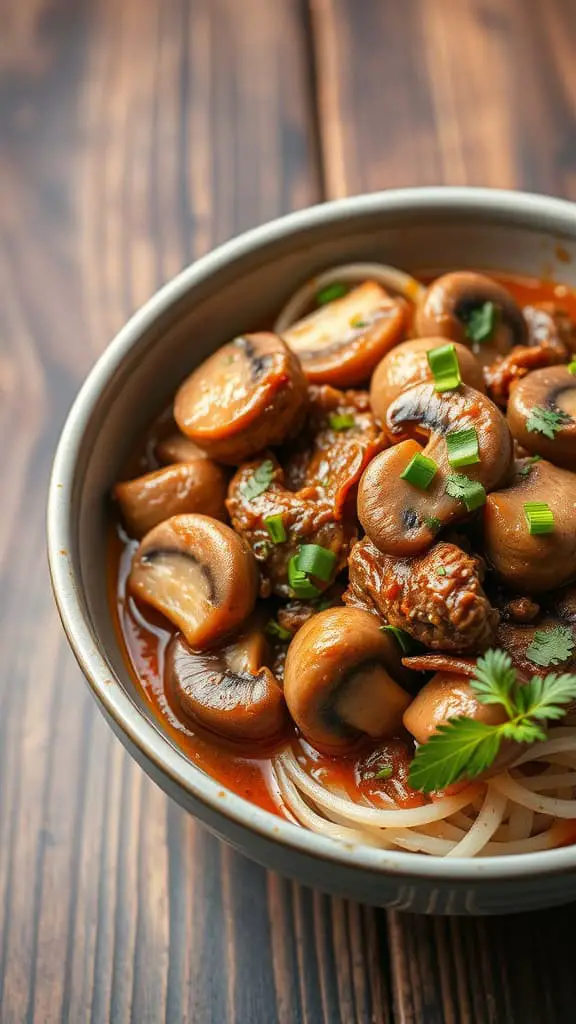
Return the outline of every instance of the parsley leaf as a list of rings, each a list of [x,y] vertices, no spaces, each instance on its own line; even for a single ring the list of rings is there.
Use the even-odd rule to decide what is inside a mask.
[[[266,492],[272,481],[275,471],[273,462],[270,460],[264,460],[255,470],[252,475],[243,482],[240,488],[241,492],[246,499],[250,500]]]
[[[576,645],[576,639],[572,630],[566,626],[559,626],[548,630],[539,630],[535,632],[532,642],[526,652],[526,657],[535,664],[544,667],[561,663],[569,659],[573,652]]]
[[[492,764],[498,753],[500,745],[500,734],[493,726],[465,717],[457,717],[438,727],[436,731],[426,742],[419,747],[411,765],[408,784],[413,788],[426,792],[442,790],[455,781],[465,777],[470,778],[480,774]]]
[[[488,650],[485,656],[478,658],[474,677],[471,681],[471,685],[480,702],[486,704],[502,704],[510,716],[513,717],[513,706],[511,700],[511,694],[517,682],[517,674],[508,655],[502,650]]]
[[[465,319],[466,328],[465,333],[467,338],[474,342],[479,343],[490,339],[496,325],[496,317],[497,311],[493,302],[487,301],[483,305],[473,308],[467,315]]]
[[[445,490],[448,495],[464,503],[468,511],[472,511],[486,503],[486,493],[482,484],[469,478],[465,475],[460,473],[452,473],[446,479],[446,485]]]
[[[542,434],[548,438],[554,440],[556,433],[567,423],[571,421],[571,417],[562,410],[557,410],[549,409],[539,406],[535,406],[531,411],[526,422],[526,427],[529,432],[537,432]]]

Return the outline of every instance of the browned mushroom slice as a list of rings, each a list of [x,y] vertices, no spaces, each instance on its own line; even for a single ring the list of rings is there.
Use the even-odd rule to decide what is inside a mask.
[[[357,609],[337,608],[324,611],[310,619],[299,631],[289,647],[285,667],[284,691],[289,711],[300,730],[313,746],[321,750],[332,752],[354,748],[362,737],[389,738],[398,733],[402,716],[411,699],[402,684],[414,678],[401,664],[399,650],[393,638],[381,631],[376,617]]]
[[[470,346],[482,365],[490,365],[498,355],[504,355],[515,345],[525,345],[527,340],[527,326],[519,306],[505,288],[485,275],[465,271],[446,274],[433,281],[417,313],[416,322],[417,332],[421,337],[440,336]]]
[[[372,541],[381,551],[401,556],[417,555],[429,547],[439,529],[465,516],[484,501],[482,488],[487,492],[501,485],[507,477],[512,463],[512,439],[506,421],[499,410],[485,395],[464,385],[453,391],[437,394],[432,383],[421,383],[403,391],[387,409],[387,430],[390,435],[400,441],[407,437],[422,438],[428,435],[428,442],[423,449],[415,440],[405,441],[377,455],[368,466],[360,481],[358,496],[358,513],[361,524]],[[460,470],[450,466],[446,436],[465,429],[475,431],[479,461]],[[412,459],[421,454],[432,460],[438,470],[427,487],[421,488],[402,476]],[[474,495],[469,491],[472,484],[480,485]]]
[[[221,737],[239,742],[266,742],[278,738],[286,726],[288,719],[283,693],[272,673],[265,663],[269,656],[259,623],[247,629],[231,643],[214,651],[193,651],[180,634],[172,638],[166,651],[165,680],[167,694],[186,717]]]
[[[429,351],[446,343],[444,338],[433,337],[429,338],[415,338],[396,346],[383,358],[374,371],[370,388],[370,402],[373,412],[384,426],[389,406],[402,391],[415,384],[434,379],[426,356]],[[485,391],[484,379],[481,365],[468,347],[455,342],[455,349],[463,383],[481,392]]]
[[[402,559],[382,554],[366,537],[353,547],[349,562],[349,587],[344,596],[344,603],[376,612],[384,622],[401,629],[431,649],[445,651],[483,651],[492,643],[499,613],[491,606],[482,587],[483,567],[481,560],[469,555],[453,544],[440,542],[422,557]]]
[[[210,456],[225,463],[236,464],[270,445],[277,445],[296,434],[303,422],[308,402],[307,384],[298,361],[285,343],[276,335],[263,332],[237,338],[221,348],[198,368],[181,386],[175,398],[174,417],[181,431]]]
[[[224,520],[226,516],[225,502],[227,482],[223,470],[209,459],[198,458],[193,462],[174,464],[132,480],[117,484],[112,494],[120,504],[123,516],[130,534],[140,539],[154,527],[172,516],[187,513],[198,513]]]
[[[311,382],[331,384],[337,387],[351,387],[368,379],[374,368],[385,353],[401,340],[407,325],[408,305],[403,299],[391,298],[382,287],[373,281],[366,281],[343,297],[327,303],[283,332],[284,339],[299,358],[306,375]]]
[[[557,465],[576,470],[576,376],[564,365],[535,370],[514,386],[511,393],[507,414],[512,435],[527,452],[540,455]]]
[[[511,487],[488,495],[483,517],[484,549],[487,557],[500,577],[512,591],[539,594],[568,583],[576,578],[576,475],[542,460],[532,463],[519,463]],[[552,511],[554,520],[552,532],[544,534],[531,534],[524,505],[531,503],[546,503]]]
[[[228,526],[206,516],[191,514],[172,517],[151,530],[141,542],[134,558],[128,582],[132,594],[161,612],[180,629],[191,646],[198,648],[209,647],[239,627],[254,608],[257,590],[257,571],[253,556],[240,537]]]
[[[456,669],[437,672],[429,682],[418,693],[404,714],[403,725],[419,744],[425,743],[437,730],[439,726],[444,724],[454,717],[463,716],[489,724],[499,724],[506,720],[506,713],[503,707],[499,705],[481,703],[475,695],[470,683],[468,673],[462,673]]]
[[[174,433],[159,441],[155,446],[154,453],[159,462],[166,464],[195,462],[199,459],[203,459],[207,458],[206,453],[191,441],[190,439],[179,433]]]

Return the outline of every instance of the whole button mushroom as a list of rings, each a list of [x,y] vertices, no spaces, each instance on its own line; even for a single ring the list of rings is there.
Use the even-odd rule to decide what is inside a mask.
[[[513,436],[526,451],[539,455],[556,464],[576,471],[576,376],[564,365],[536,370],[514,385],[511,392],[507,413],[508,422]]]
[[[262,332],[237,338],[219,349],[194,372],[179,388],[174,402],[174,417],[180,430],[210,456],[223,463],[236,464],[267,447],[280,444],[297,433],[303,423],[308,401],[307,384],[298,360],[281,338],[271,333]]]
[[[165,685],[167,695],[186,717],[221,737],[238,742],[266,742],[278,738],[286,727],[288,719],[283,693],[274,676],[266,664],[269,654],[260,621],[255,621],[230,643],[213,651],[193,651],[180,633],[174,636],[167,647],[165,665]]]
[[[180,629],[191,646],[201,649],[211,646],[238,628],[251,613],[255,603],[258,583],[256,563],[248,547],[234,531],[217,520],[201,515],[190,514],[172,517],[151,530],[143,539],[134,557],[128,583],[131,593],[163,614]]]
[[[408,387],[423,381],[431,381],[433,376],[427,357],[428,352],[445,344],[445,339],[438,337],[415,338],[397,345],[381,361],[376,368],[372,377],[370,388],[370,404],[375,415],[381,423],[385,425],[388,408],[397,396]],[[463,383],[481,392],[485,391],[484,379],[481,365],[468,347],[455,342],[455,352],[458,362]]]
[[[333,608],[317,614],[302,626],[289,646],[285,665],[284,692],[290,714],[305,737],[315,748],[328,752],[352,750],[363,736],[377,739],[394,737],[401,726],[402,715],[411,699],[402,684],[409,683],[414,676],[401,665],[398,645],[391,635],[382,632],[377,619],[367,612],[350,608]]]
[[[373,281],[366,281],[343,296],[327,303],[283,331],[282,336],[298,357],[309,381],[318,384],[330,384],[337,387],[351,387],[362,383],[369,378],[374,368],[385,353],[401,340],[407,326],[408,306],[404,300],[390,297],[380,285]]]
[[[474,389],[464,385],[438,395],[432,383],[420,383],[403,391],[388,408],[386,426],[390,436],[401,442],[376,456],[369,464],[360,481],[358,496],[358,515],[365,532],[381,551],[403,557],[417,555],[430,546],[441,528],[465,516],[484,502],[484,493],[501,486],[509,474],[512,464],[512,440],[506,420],[491,400]],[[477,461],[466,465],[463,472],[450,464],[446,437],[465,429],[475,432],[477,444]],[[437,470],[426,488],[419,487],[402,475],[416,455],[431,459]],[[416,439],[428,436],[427,444],[423,448]],[[474,484],[479,485],[474,493],[469,490]]]
[[[175,432],[158,441],[154,449],[155,456],[160,463],[165,464],[195,462],[199,459],[207,459],[206,453],[196,445],[188,438],[182,434]]]
[[[220,519],[226,519],[225,501],[227,486],[226,477],[222,469],[211,460],[201,457],[193,461],[177,463],[128,481],[117,484],[113,491],[113,496],[120,504],[124,520],[131,535],[139,539],[160,523],[175,515],[187,513],[198,513]]]
[[[527,326],[519,306],[505,288],[485,275],[474,272],[460,271],[445,274],[431,283],[416,315],[417,334],[423,337],[439,336],[470,346],[482,365],[486,366],[493,362],[497,355],[505,355],[514,345],[526,345],[528,337]]]
[[[419,744],[425,743],[437,730],[439,726],[447,723],[451,718],[462,716],[491,725],[500,724],[506,720],[506,711],[499,705],[481,703],[474,693],[469,680],[474,671],[472,665],[470,672],[462,672],[462,661],[457,659],[455,665],[444,671],[437,671],[430,681],[420,690],[404,714],[403,725]],[[419,666],[427,668],[427,658],[421,659],[406,659],[415,668]]]

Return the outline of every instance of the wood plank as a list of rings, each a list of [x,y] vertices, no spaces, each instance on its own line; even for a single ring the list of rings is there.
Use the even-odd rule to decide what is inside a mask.
[[[328,193],[332,197],[385,187],[446,183],[528,188],[574,197],[576,193],[573,105],[576,94],[576,7],[565,0],[552,0],[544,5],[513,0],[456,0],[358,4],[353,0],[311,0],[324,174]],[[386,927],[392,961],[395,1018],[403,1024],[440,1024],[559,1021],[572,1019],[576,987],[566,940],[575,908],[490,920],[444,920],[373,911],[374,928]]]

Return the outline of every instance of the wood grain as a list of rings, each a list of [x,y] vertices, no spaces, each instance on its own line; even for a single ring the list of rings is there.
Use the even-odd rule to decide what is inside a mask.
[[[573,1018],[572,909],[492,921],[431,920],[377,911],[313,893],[261,870],[209,836],[158,791],[130,760],[97,714],[64,641],[49,593],[44,555],[44,500],[50,460],[66,410],[89,366],[130,312],[182,266],[224,238],[282,212],[325,198],[377,187],[435,182],[517,185],[575,195],[576,139],[574,128],[576,12],[569,0],[443,0],[443,4],[420,0],[242,0],[0,0],[0,430],[3,486],[0,519],[0,861],[0,1019],[3,1024],[113,1021],[260,1024],[437,1024],[566,1021]]]

